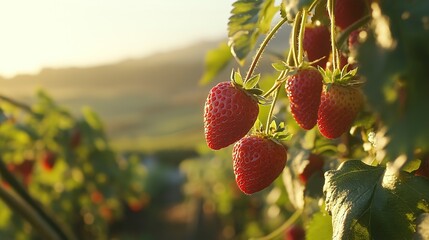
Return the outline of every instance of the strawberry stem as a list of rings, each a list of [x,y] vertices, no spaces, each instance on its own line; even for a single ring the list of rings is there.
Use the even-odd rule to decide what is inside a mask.
[[[287,18],[283,18],[280,22],[278,22],[268,34],[263,41],[260,46],[250,66],[245,78],[244,83],[245,83],[252,77],[253,73],[256,68],[257,64],[270,40],[271,40],[276,33],[283,24],[287,22]]]
[[[293,66],[298,66],[299,64],[298,54],[297,51],[299,52],[299,42],[297,43],[300,31],[300,27],[299,26],[301,21],[302,13],[303,12],[299,11],[296,16],[294,20],[294,24],[293,25],[291,38],[290,43],[290,49],[292,50],[293,60]],[[298,46],[298,51],[297,49]]]
[[[304,8],[302,12],[301,22],[299,30],[298,39],[298,59],[297,66],[300,66],[304,59],[303,60],[304,56],[303,41],[305,31],[305,27],[308,13],[306,9]]]
[[[274,93],[273,100],[271,104],[269,112],[267,118],[267,120],[265,128],[265,132],[268,136],[270,132],[270,128],[271,118],[272,118],[275,105],[276,102],[278,98],[278,94],[280,90],[280,88],[277,88],[276,92],[275,90]]]

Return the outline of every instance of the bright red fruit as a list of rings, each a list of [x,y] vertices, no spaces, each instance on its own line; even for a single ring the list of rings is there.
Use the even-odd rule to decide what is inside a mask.
[[[302,128],[307,130],[311,129],[315,126],[317,122],[318,110],[321,98],[321,94],[323,86],[323,78],[319,71],[313,68],[309,68],[300,70],[295,74],[291,76],[287,79],[286,86],[286,92],[290,102],[291,113],[296,121]]]
[[[236,142],[233,148],[233,166],[237,184],[241,191],[247,194],[252,194],[262,190],[269,186],[280,174],[285,166],[287,158],[287,150],[283,145],[268,137],[257,135],[250,136],[247,136]]]
[[[50,171],[51,171],[55,164],[56,160],[56,156],[53,152],[47,151],[43,154],[42,159],[42,165],[43,169],[44,169],[49,172]]]
[[[204,111],[204,128],[207,145],[212,149],[217,150],[228,146],[245,136],[252,127],[255,122],[259,112],[259,108],[257,100],[242,89],[234,85],[230,82],[221,82],[211,89],[207,98]]]
[[[334,83],[329,86],[325,86],[322,93],[320,106],[319,107],[317,123],[321,134],[327,138],[334,139],[340,136],[350,128],[353,122],[363,105],[363,95],[360,89],[355,87],[339,85]]]
[[[285,233],[284,240],[305,240],[305,230],[300,226],[296,225],[292,225]]]
[[[334,11],[335,19],[335,25],[342,29],[344,29],[351,25],[363,17],[367,11],[367,7],[365,1],[366,0],[336,0],[335,3]]]
[[[308,180],[315,172],[323,170],[322,169],[324,164],[324,160],[323,159],[320,155],[314,154],[310,154],[308,160],[310,161],[309,162],[305,167],[302,173],[299,174],[299,178],[303,184],[306,184]]]
[[[329,29],[325,26],[306,26],[305,29],[303,41],[303,50],[307,53],[308,61],[312,62],[319,59],[321,60],[313,64],[313,66],[319,66],[323,68],[325,67],[329,57],[331,49],[330,36]]]

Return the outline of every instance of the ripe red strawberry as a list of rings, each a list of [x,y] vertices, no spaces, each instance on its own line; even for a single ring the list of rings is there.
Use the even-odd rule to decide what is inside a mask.
[[[49,151],[46,151],[42,156],[42,165],[43,169],[49,172],[50,171],[51,171],[55,164],[56,160],[56,156],[53,152]]]
[[[269,186],[280,174],[285,166],[287,158],[287,152],[284,146],[276,141],[268,137],[259,135],[251,135],[243,138],[234,145],[233,150],[233,166],[237,184],[241,191],[248,195],[262,190]]]
[[[310,161],[309,162],[305,167],[302,173],[299,174],[299,178],[303,184],[306,184],[309,178],[315,173],[322,170],[324,163],[324,162],[323,158],[319,155],[314,154],[310,154],[308,160]]]
[[[364,16],[367,11],[367,7],[365,1],[367,0],[336,0],[334,8],[335,24],[337,26],[341,29],[345,29],[346,28],[360,19]]]
[[[296,225],[292,225],[291,227],[287,229],[284,236],[284,240],[305,240],[305,230],[300,226]]]
[[[323,78],[319,71],[313,68],[308,68],[306,69],[298,70],[297,73],[289,77],[286,83],[286,92],[290,102],[291,113],[298,124],[304,129],[308,130],[313,128],[316,124],[317,120],[318,108],[320,103],[320,99],[323,86]]]
[[[211,89],[205,104],[204,115],[204,128],[207,145],[212,149],[216,150],[226,147],[235,142],[247,134],[255,122],[259,112],[259,108],[257,100],[240,88],[234,85],[230,82],[221,82]]]
[[[331,49],[330,36],[329,29],[325,26],[306,26],[305,29],[303,41],[303,50],[307,53],[308,61],[311,62],[320,59],[320,60],[312,65],[315,66],[319,66],[323,68],[325,67],[329,57]]]
[[[334,83],[329,86],[324,86],[321,98],[321,102],[319,107],[317,123],[321,134],[327,138],[333,139],[338,137],[349,129],[360,110],[363,104],[363,94],[359,88],[337,84]]]

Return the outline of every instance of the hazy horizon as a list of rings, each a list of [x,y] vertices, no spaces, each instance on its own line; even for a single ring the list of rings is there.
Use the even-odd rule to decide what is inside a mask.
[[[83,0],[69,1],[43,0],[35,2],[29,2],[22,0],[0,3],[0,26],[2,37],[0,44],[0,77],[11,78],[18,74],[36,74],[44,68],[85,67],[112,63],[128,59],[139,58],[152,55],[158,52],[163,52],[185,47],[199,42],[226,38],[229,13],[232,7],[230,1],[219,1],[214,4],[208,0],[163,1],[135,0],[117,1],[111,0],[90,2]]]

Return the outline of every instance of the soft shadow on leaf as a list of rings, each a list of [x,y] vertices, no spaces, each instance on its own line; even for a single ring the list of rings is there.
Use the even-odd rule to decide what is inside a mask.
[[[326,209],[332,214],[333,222],[333,239],[384,239],[411,239],[416,229],[415,219],[422,213],[429,211],[429,181],[422,177],[416,177],[413,175],[405,172],[401,172],[396,175],[382,167],[374,167],[367,165],[360,161],[356,160],[351,160],[342,164],[338,170],[328,171],[325,175],[326,178],[324,190],[326,197]]]

